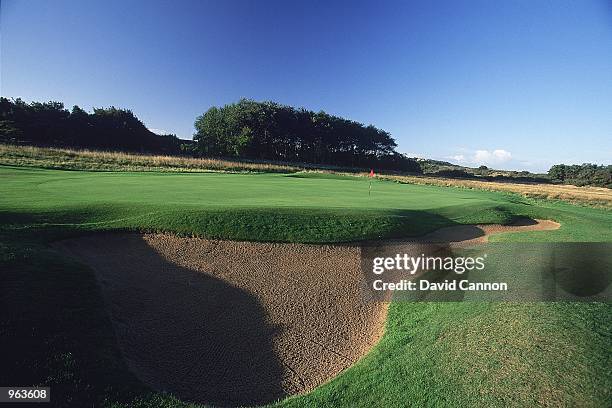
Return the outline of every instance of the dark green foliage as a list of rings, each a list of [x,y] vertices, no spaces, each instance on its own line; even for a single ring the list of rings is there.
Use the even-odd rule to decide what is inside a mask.
[[[6,120],[2,120],[0,123],[0,142],[10,143],[14,143],[19,141],[23,139],[23,130],[19,129],[14,121]]]
[[[599,165],[587,163],[580,165],[567,165],[563,164],[553,165],[548,172],[548,174],[554,181],[581,186],[584,185],[589,185],[612,188],[612,165]]]
[[[180,141],[175,135],[158,135],[152,132],[129,110],[112,107],[108,108],[95,108],[91,114],[76,106],[69,112],[61,102],[37,102],[27,103],[20,99],[10,100],[6,98],[0,98],[0,141],[9,143],[28,144],[43,146],[53,146],[163,153],[181,153]]]
[[[483,177],[488,181],[510,182],[517,183],[549,183],[552,181],[550,179],[545,177],[529,173],[530,172],[514,172],[510,175],[505,175],[501,174]]]
[[[197,132],[194,136],[201,154],[210,156],[265,160],[279,160],[287,162],[301,162],[366,168],[370,167],[413,172],[420,172],[420,166],[414,161],[394,151],[396,143],[389,133],[371,125],[367,126],[360,123],[328,114],[322,111],[316,112],[291,107],[273,102],[259,102],[243,99],[238,102],[220,107],[213,107],[195,120],[195,127]]]
[[[462,166],[443,161],[428,159],[417,159],[418,162],[424,174],[438,177],[460,179],[474,179],[482,181],[492,181],[522,183],[549,183],[552,181],[544,174],[539,174],[526,171],[516,171],[492,169],[486,166],[482,165],[476,168]]]
[[[460,179],[476,178],[476,176],[464,170],[454,169],[444,169],[433,173],[431,173],[431,175],[436,177],[451,178],[462,178]]]

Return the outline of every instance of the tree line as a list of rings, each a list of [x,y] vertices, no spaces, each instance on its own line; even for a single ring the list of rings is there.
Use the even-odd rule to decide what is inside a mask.
[[[129,110],[112,107],[106,108],[94,108],[92,114],[75,105],[70,111],[65,108],[63,103],[54,101],[27,103],[20,99],[9,100],[3,97],[0,100],[0,142],[46,146],[84,148],[174,154],[180,152],[181,141],[174,135],[158,135],[152,132]]]
[[[28,103],[20,99],[10,99],[2,97],[0,101],[0,142],[31,145],[82,148],[170,154],[185,154],[211,157],[307,163],[314,164],[421,172],[417,162],[395,152],[396,143],[389,133],[371,125],[367,126],[357,122],[325,113],[299,109],[273,102],[258,102],[246,99],[220,107],[212,107],[195,120],[196,133],[191,141],[182,140],[173,135],[158,135],[152,132],[129,110],[112,107],[106,108],[96,108],[90,113],[75,105],[71,110],[66,109],[63,103],[54,101]]]
[[[212,107],[196,119],[194,139],[197,143],[196,148],[199,153],[206,156],[230,157],[257,160],[274,160],[288,162],[300,162],[366,168],[370,167],[415,172],[420,172],[420,166],[415,161],[395,152],[396,143],[389,133],[371,125],[367,126],[357,122],[332,115],[322,111],[316,112],[284,105],[273,102],[259,102],[247,99],[243,99],[238,102],[225,105],[221,107]]]
[[[128,109],[110,108],[96,108],[90,113],[77,106],[68,111],[61,102],[26,102],[22,100],[0,97],[0,142],[7,143],[168,154],[186,154],[200,156],[291,162],[381,169],[421,173],[421,164],[396,152],[396,142],[387,131],[326,113],[294,108],[273,102],[261,102],[245,99],[220,107],[212,107],[196,119],[193,141],[182,140],[173,135],[158,135],[152,132]],[[551,181],[577,185],[591,185],[612,188],[612,165],[585,164],[579,165],[558,164],[551,167],[547,174]]]
[[[553,181],[576,185],[578,186],[589,185],[612,188],[612,165],[601,165],[586,163],[579,165],[567,165],[563,164],[553,165],[548,172],[549,176]]]

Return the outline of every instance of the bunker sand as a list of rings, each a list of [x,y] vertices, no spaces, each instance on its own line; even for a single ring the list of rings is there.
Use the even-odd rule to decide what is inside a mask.
[[[306,392],[327,381],[354,363],[376,344],[383,333],[387,305],[364,300],[358,246],[332,246],[215,241],[196,238],[182,238],[167,234],[99,234],[94,236],[57,242],[56,247],[84,262],[94,269],[113,322],[119,345],[132,371],[145,383],[155,389],[168,391],[183,399],[223,406],[263,404],[288,395]]]
[[[222,406],[254,405],[309,391],[331,379],[356,362],[374,346],[383,334],[388,304],[368,300],[367,283],[360,266],[361,250],[359,244],[335,245],[316,245],[236,242],[177,237],[169,234],[120,234],[106,233],[56,242],[53,247],[89,265],[94,269],[113,323],[119,345],[130,368],[144,383],[157,390],[168,391],[182,399]],[[560,226],[552,221],[530,220],[508,226],[494,225],[458,226],[438,230],[412,242],[447,242],[473,245],[484,242],[490,234],[505,232],[555,229]]]
[[[502,233],[509,233],[533,231],[546,231],[555,230],[560,228],[560,224],[551,220],[545,220],[521,218],[508,225],[492,224],[464,225],[454,226],[442,228],[423,236],[418,239],[419,242],[434,243],[448,243],[452,246],[469,246],[488,242],[489,236]]]

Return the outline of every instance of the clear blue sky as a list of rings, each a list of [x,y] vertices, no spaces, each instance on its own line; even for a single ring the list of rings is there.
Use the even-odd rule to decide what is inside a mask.
[[[88,109],[111,105],[132,109],[149,127],[191,138],[194,119],[211,106],[232,102],[242,97],[274,101],[343,116],[390,131],[398,142],[400,152],[470,164],[486,164],[499,168],[545,170],[553,163],[610,162],[612,157],[612,4],[604,1],[442,1],[402,2],[228,1],[51,1],[1,0],[1,95],[29,100],[56,100]]]

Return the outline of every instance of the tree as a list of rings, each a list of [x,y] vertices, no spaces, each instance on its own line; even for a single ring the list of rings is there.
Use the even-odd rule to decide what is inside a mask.
[[[157,135],[148,130],[144,124],[129,110],[112,107],[108,108],[95,108],[91,114],[76,106],[69,112],[60,101],[26,103],[20,99],[0,98],[0,140],[13,143],[23,143],[48,146],[100,148],[111,150],[118,150],[175,153],[180,153],[180,140],[173,135]]]
[[[558,164],[551,167],[548,172],[549,177],[554,181],[581,186],[586,185],[591,185],[612,188],[612,165],[606,165],[608,166],[585,163],[581,165],[572,165]]]
[[[396,143],[389,133],[372,125],[366,126],[360,123],[328,114],[322,111],[316,112],[291,107],[273,102],[258,102],[242,98],[240,101],[220,107],[212,107],[203,114],[197,117],[195,123],[196,133],[194,137],[200,153],[204,155],[305,162],[334,164],[346,166],[375,167],[383,166],[409,168],[413,171],[419,171],[421,167],[395,152]]]
[[[15,143],[23,139],[23,131],[16,126],[15,122],[8,120],[0,120],[0,141],[7,143]]]
[[[560,181],[562,182],[565,180],[566,176],[566,172],[567,166],[563,164],[558,164],[560,165],[554,165],[549,169],[548,174],[551,179],[556,181]]]

